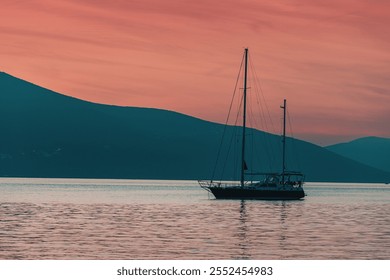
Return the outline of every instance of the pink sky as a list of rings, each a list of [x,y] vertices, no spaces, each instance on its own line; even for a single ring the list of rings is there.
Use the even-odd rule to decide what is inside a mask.
[[[326,1],[294,0],[271,1],[261,0],[232,0],[226,1],[204,0],[141,0],[137,1],[101,0],[46,0],[24,1],[2,0],[0,12],[0,70],[42,86],[64,94],[99,103],[168,109],[213,121],[221,122],[225,120],[243,49],[248,47],[261,80],[266,99],[276,124],[280,113],[279,106],[284,98],[288,99],[295,137],[324,145],[370,135],[390,137],[390,2],[382,0],[330,0]]]

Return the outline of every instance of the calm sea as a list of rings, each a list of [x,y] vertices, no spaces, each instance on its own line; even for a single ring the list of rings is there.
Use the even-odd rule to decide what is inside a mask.
[[[262,201],[216,200],[193,181],[92,180],[70,179],[34,179],[0,178],[0,259],[390,259],[390,185],[372,184],[348,184],[306,183],[307,197],[301,201]]]

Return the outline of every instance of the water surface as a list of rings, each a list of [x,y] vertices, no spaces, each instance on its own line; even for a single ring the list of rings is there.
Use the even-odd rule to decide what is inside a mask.
[[[372,184],[350,184],[308,183],[304,186],[308,195],[303,201],[260,201],[216,200],[192,181],[93,180],[69,179],[31,179],[1,178],[0,186],[0,259],[390,259],[390,189],[388,185]]]

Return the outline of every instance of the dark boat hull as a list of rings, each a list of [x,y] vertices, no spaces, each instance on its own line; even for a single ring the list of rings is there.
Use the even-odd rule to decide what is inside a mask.
[[[214,195],[216,199],[243,199],[250,200],[248,199],[257,200],[296,200],[304,198],[305,194],[303,189],[291,190],[270,190],[252,189],[232,188],[212,187],[208,187],[209,191]]]

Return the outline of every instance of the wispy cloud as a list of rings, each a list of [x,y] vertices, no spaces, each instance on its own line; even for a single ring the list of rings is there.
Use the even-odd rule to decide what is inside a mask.
[[[390,1],[347,0],[311,1],[307,0],[283,1],[234,0],[226,1],[142,0],[138,1],[39,0],[35,1],[2,1],[0,29],[0,69],[63,93],[96,102],[124,105],[165,108],[216,121],[223,121],[243,48],[249,47],[255,64],[262,79],[270,108],[277,108],[281,100],[286,97],[291,101],[292,116],[296,114],[295,135],[319,142],[322,134],[325,144],[340,135],[337,140],[366,135],[390,136],[390,126],[384,125],[390,118],[390,114],[384,105],[390,103],[390,81],[387,76],[390,71],[390,38],[388,28],[390,24]]]

